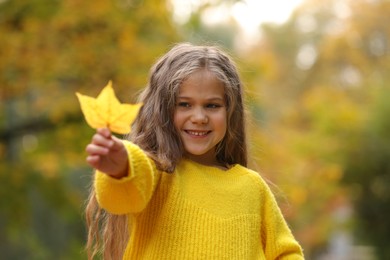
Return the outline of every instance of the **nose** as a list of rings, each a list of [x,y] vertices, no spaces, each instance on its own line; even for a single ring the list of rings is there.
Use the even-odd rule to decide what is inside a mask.
[[[193,112],[191,116],[191,122],[195,124],[204,124],[208,123],[208,118],[207,114],[204,110],[203,108],[194,108]]]

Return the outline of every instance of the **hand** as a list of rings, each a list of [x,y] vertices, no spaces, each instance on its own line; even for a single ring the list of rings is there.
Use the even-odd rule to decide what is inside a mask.
[[[128,167],[128,155],[123,143],[119,139],[114,136],[112,136],[110,130],[107,128],[99,128],[93,137],[91,143],[87,145],[86,150],[88,154],[86,161],[93,167],[98,170],[113,177],[118,179],[127,175]]]

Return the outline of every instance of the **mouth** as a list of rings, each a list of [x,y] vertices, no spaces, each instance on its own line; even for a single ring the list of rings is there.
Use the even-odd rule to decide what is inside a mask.
[[[211,131],[203,131],[189,130],[185,130],[183,131],[192,136],[201,137],[208,135]]]

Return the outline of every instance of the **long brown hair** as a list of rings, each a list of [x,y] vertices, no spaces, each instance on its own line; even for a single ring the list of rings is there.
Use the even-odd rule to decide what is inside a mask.
[[[149,83],[141,94],[139,100],[143,105],[133,125],[131,134],[126,138],[138,145],[155,161],[158,168],[163,171],[172,173],[183,155],[184,149],[173,122],[173,117],[176,105],[176,97],[180,86],[185,79],[195,72],[204,69],[214,74],[225,85],[225,95],[227,107],[227,129],[225,137],[217,146],[217,160],[224,165],[240,164],[246,167],[247,163],[247,152],[245,128],[245,117],[243,101],[243,88],[235,64],[229,56],[215,46],[197,46],[186,43],[176,45],[156,62],[150,72]],[[105,259],[120,259],[125,249],[129,236],[127,219],[125,215],[117,216],[104,211],[98,207],[93,189],[91,189],[90,197],[86,210],[87,225],[89,230],[87,247],[89,259],[93,259],[95,255],[102,254]]]

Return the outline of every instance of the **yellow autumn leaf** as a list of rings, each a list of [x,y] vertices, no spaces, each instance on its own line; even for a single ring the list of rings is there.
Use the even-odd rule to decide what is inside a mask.
[[[142,105],[143,104],[123,104],[119,102],[112,87],[111,80],[103,89],[96,99],[76,92],[76,94],[80,103],[81,109],[88,124],[94,129],[108,127],[113,132],[121,134],[128,134],[131,130],[131,124],[135,119]]]

